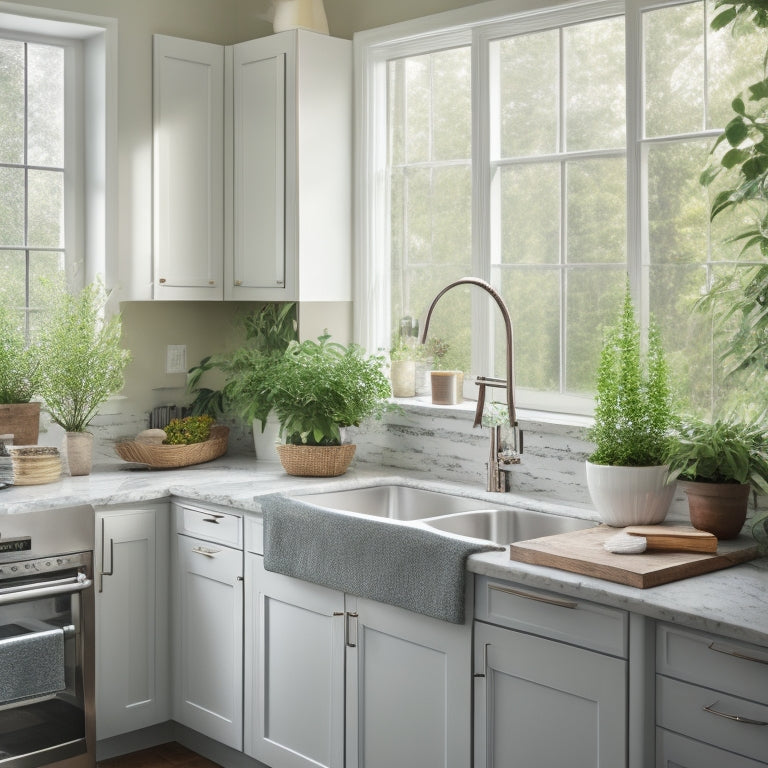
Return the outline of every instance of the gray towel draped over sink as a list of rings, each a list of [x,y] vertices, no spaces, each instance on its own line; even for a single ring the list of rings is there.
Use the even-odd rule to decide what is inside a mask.
[[[282,494],[271,494],[258,500],[264,516],[264,566],[266,570],[298,578],[357,596],[392,605],[459,625],[464,622],[466,571],[466,557],[479,552],[504,549],[491,544],[465,540],[407,525],[332,511]]]

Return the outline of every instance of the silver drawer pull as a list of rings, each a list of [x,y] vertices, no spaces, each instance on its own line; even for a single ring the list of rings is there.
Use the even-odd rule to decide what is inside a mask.
[[[214,549],[202,546],[194,546],[191,552],[213,558],[223,550],[218,549]]]
[[[756,720],[738,715],[721,712],[713,708],[717,702],[716,702],[711,705],[703,707],[703,710],[714,715],[727,719],[741,723],[760,726],[768,726],[768,722]]]
[[[740,659],[764,664],[768,664],[768,658],[764,658],[756,656],[750,655],[742,651],[730,647],[718,645],[715,641],[709,644],[709,649],[714,651],[735,657]]]
[[[579,606],[577,602],[558,599],[541,595],[529,593],[519,590],[494,584],[490,584],[489,589],[548,604],[569,609],[575,609]]]
[[[224,515],[217,514],[213,513],[210,513],[211,516],[203,518],[202,522],[214,524],[219,524],[220,520],[224,519]]]

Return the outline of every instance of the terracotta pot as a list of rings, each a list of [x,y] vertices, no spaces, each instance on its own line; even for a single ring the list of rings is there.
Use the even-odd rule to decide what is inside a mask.
[[[714,534],[718,539],[731,539],[738,536],[746,519],[750,488],[749,484],[725,483],[711,483],[682,481],[681,485],[685,491],[688,498],[690,519],[694,528]]]
[[[40,402],[27,403],[7,404],[0,405],[0,434],[14,434],[13,445],[37,445],[39,433]]]
[[[661,523],[666,516],[674,496],[676,484],[667,482],[668,467],[664,465],[649,467],[630,467],[603,465],[586,462],[587,486],[593,503],[602,520],[609,526],[620,527],[631,525],[647,525]]]
[[[92,464],[93,434],[86,432],[65,432],[65,441],[67,461],[70,475],[75,476],[82,476],[91,474]]]

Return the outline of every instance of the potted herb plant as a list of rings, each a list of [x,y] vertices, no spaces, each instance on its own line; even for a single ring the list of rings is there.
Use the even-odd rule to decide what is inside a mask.
[[[332,342],[326,333],[315,341],[291,342],[279,359],[266,370],[262,384],[277,417],[286,444],[278,446],[278,453],[282,464],[289,474],[308,476],[333,476],[345,473],[355,451],[355,445],[342,444],[342,428],[359,425],[367,417],[380,417],[387,408],[390,391],[389,381],[383,371],[384,357],[366,355],[361,347],[354,344],[347,346]]]
[[[647,353],[642,354],[640,332],[628,285],[624,301],[616,324],[606,331],[597,374],[594,421],[588,437],[595,443],[595,450],[589,457],[586,467],[588,488],[593,502],[602,519],[611,526],[659,523],[665,518],[675,490],[675,483],[668,483],[668,469],[664,462],[667,437],[674,420],[667,365],[663,352],[659,331],[652,321],[649,328]]]
[[[66,449],[71,475],[88,475],[91,469],[93,435],[86,430],[101,404],[123,387],[123,373],[131,354],[121,346],[121,321],[118,314],[107,319],[104,312],[107,297],[102,284],[96,282],[88,285],[78,294],[64,294],[58,298],[52,311],[43,321],[36,346],[36,352],[40,365],[40,380],[39,391],[53,422],[60,425],[66,432]]]
[[[267,303],[244,317],[245,342],[232,353],[206,357],[189,371],[187,389],[196,394],[189,411],[195,415],[206,414],[216,417],[230,412],[252,426],[256,458],[265,458],[274,454],[272,447],[277,441],[279,429],[278,421],[270,414],[271,408],[265,383],[265,375],[275,360],[280,358],[290,342],[298,339],[296,303]],[[210,370],[218,370],[224,377],[224,385],[219,389],[200,387],[201,378]]]
[[[750,489],[762,494],[768,494],[768,433],[763,426],[741,422],[735,419],[719,419],[708,422],[697,418],[684,421],[668,443],[665,459],[669,464],[671,476],[679,478],[687,495],[692,526],[710,532],[722,539],[733,538],[738,535],[746,519]]]
[[[0,305],[0,434],[13,434],[16,445],[30,445],[38,443],[40,403],[30,401],[37,392],[39,368],[34,350],[27,345],[24,332],[5,302]]]

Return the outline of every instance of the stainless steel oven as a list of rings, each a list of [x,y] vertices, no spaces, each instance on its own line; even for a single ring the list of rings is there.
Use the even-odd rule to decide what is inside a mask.
[[[94,671],[93,510],[90,506],[16,514],[0,514],[0,768],[35,768],[42,766],[61,768],[91,768],[95,767]]]

